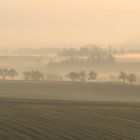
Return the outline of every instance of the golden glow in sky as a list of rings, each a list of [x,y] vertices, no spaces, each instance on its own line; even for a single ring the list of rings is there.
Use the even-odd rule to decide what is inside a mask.
[[[107,44],[114,44],[123,42],[140,35],[140,0],[23,0],[25,1],[17,0],[4,0],[0,2],[0,47],[8,46],[11,47],[23,47],[34,46],[36,47],[45,46],[49,44],[70,43],[80,43]]]

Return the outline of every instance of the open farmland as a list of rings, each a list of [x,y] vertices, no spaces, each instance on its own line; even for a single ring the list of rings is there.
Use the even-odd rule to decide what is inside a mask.
[[[50,82],[44,81],[40,82],[36,81],[1,81],[0,84],[0,140],[67,140],[134,140],[139,140],[140,138],[140,86],[136,85],[126,85],[114,83],[83,83],[61,82]]]
[[[112,101],[119,102],[117,101],[128,102],[139,102],[140,100],[140,85],[133,85],[117,83],[87,83],[75,82],[77,83],[69,82],[58,82],[38,81],[0,81],[0,97],[15,98],[22,98],[39,99],[60,100],[65,100],[92,101]]]
[[[66,101],[55,101],[39,100],[7,99],[0,99],[0,139],[3,140],[63,140],[121,140],[140,140],[140,103],[126,103],[96,102]]]

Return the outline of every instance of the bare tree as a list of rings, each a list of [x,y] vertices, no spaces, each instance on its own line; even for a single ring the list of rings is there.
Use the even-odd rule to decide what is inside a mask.
[[[11,70],[8,70],[8,75],[11,76],[12,81],[13,80],[15,76],[19,75],[18,74],[17,70],[13,69],[9,69]]]
[[[30,80],[31,74],[31,72],[29,71],[25,71],[22,73],[24,77],[24,80]]]
[[[122,71],[121,71],[119,75],[119,79],[122,80],[123,83],[125,83],[127,79],[127,75],[128,77],[127,73],[126,73]]]
[[[77,82],[75,81],[79,80],[79,74],[76,72],[70,72],[67,76],[68,78],[74,82]]]
[[[44,74],[42,72],[38,71],[31,71],[31,79],[34,80],[43,80],[44,78]]]
[[[90,73],[88,75],[88,80],[91,81],[95,81],[98,75],[96,72],[92,71],[90,71]]]
[[[44,78],[44,74],[42,72],[38,71],[31,70],[33,71],[27,71],[23,72],[24,78],[26,80],[43,80]]]
[[[3,80],[7,80],[6,79],[8,75],[8,69],[6,68],[2,68],[4,69],[0,69],[0,76],[1,76]]]
[[[7,79],[5,77],[5,75],[3,69],[0,69],[0,75],[3,80]]]

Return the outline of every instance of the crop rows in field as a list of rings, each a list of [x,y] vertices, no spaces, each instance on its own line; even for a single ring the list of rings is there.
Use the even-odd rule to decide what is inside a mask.
[[[41,101],[37,100],[33,101],[27,100],[22,101],[18,100],[5,100],[0,103],[0,139],[3,140],[48,140],[92,140],[140,140],[140,104],[126,103],[128,104],[115,103],[106,103],[78,102],[48,101]]]

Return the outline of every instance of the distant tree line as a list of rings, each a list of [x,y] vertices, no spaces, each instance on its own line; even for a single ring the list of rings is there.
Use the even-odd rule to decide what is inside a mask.
[[[91,71],[87,72],[83,70],[79,72],[73,71],[72,71],[67,74],[66,74],[65,78],[62,76],[57,74],[49,74],[45,77],[44,73],[38,70],[29,70],[31,71],[26,71],[22,72],[23,80],[42,80],[59,81],[63,81],[67,80],[65,79],[66,78],[73,82],[96,82],[99,74],[97,72],[93,71]],[[19,74],[19,72],[15,69],[11,68],[13,69],[2,68],[4,69],[0,69],[0,76],[1,80],[17,80],[15,79]],[[128,83],[132,84],[136,83],[136,82],[138,78],[136,74],[132,73],[128,73],[121,71],[118,75],[117,79],[121,81],[123,82],[121,83]]]
[[[51,62],[47,65],[48,67],[55,66],[87,66],[102,65],[108,65],[115,64],[117,62],[115,57],[114,56],[110,54],[105,54],[103,55],[99,54],[95,54],[97,55],[86,57],[87,58],[74,57],[66,58],[58,62]]]
[[[61,56],[67,56],[71,57],[80,56],[92,56],[99,55],[103,55],[112,54],[110,55],[119,54],[124,54],[125,51],[124,48],[117,49],[112,47],[113,46],[108,46],[107,48],[103,48],[99,46],[93,45],[87,45],[85,46],[79,48],[81,49],[67,48],[63,49],[59,54]]]
[[[90,45],[92,46],[88,46],[82,47],[81,48],[77,50],[73,48],[64,49],[57,55],[60,56],[64,56],[59,61],[57,60],[50,61],[50,63],[46,66],[50,67],[57,66],[85,66],[104,65],[109,64],[107,65],[114,64],[117,62],[117,61],[114,55],[115,54],[115,50],[110,46],[106,49],[101,48],[101,47]],[[123,53],[124,53],[123,49],[122,52]]]
[[[94,82],[97,80],[98,73],[93,71],[90,71],[88,74],[84,71],[80,71],[82,72],[70,72],[67,76],[71,81],[76,82],[76,81],[85,82],[89,81]],[[126,74],[128,73],[121,71],[118,76],[117,79],[121,81],[123,82],[121,83],[127,83],[134,84],[137,80],[137,75],[133,73]]]
[[[15,80],[13,79],[19,75],[19,74],[17,70],[12,68],[12,69],[3,68],[1,69],[0,70],[0,76],[2,80]],[[32,71],[25,71],[22,73],[24,77],[23,79],[26,80],[43,80],[44,76],[44,74],[42,72],[38,71],[30,70]]]

